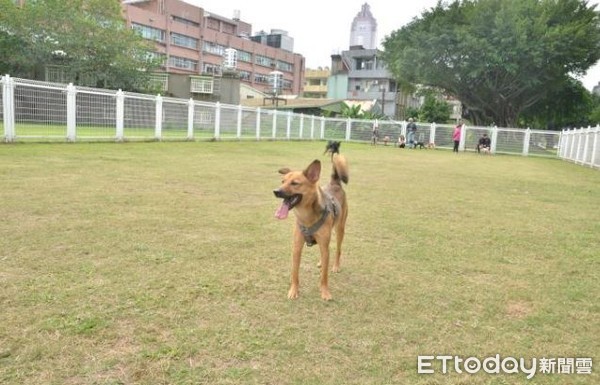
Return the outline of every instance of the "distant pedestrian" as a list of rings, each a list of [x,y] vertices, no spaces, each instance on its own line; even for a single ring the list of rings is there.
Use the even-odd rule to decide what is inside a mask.
[[[372,128],[372,139],[371,144],[376,146],[379,138],[379,128],[378,123],[379,122],[375,121]]]
[[[413,118],[409,118],[408,120],[407,129],[407,142],[409,147],[415,148],[416,146],[415,137],[417,129],[417,126],[415,122],[414,124]]]
[[[452,137],[452,139],[454,143],[453,152],[459,153],[459,148],[461,133],[462,127],[463,125],[462,121],[459,120],[458,124],[455,126],[454,131]]]

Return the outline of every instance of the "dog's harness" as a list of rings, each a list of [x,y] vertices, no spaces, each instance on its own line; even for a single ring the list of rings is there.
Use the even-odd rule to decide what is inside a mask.
[[[330,213],[333,215],[334,221],[338,216],[341,210],[341,208],[339,204],[333,197],[328,194],[324,194],[326,199],[325,206],[319,219],[319,220],[309,227],[307,227],[299,223],[298,224],[299,228],[305,239],[306,245],[310,247],[317,243],[314,237],[314,235],[321,227],[324,223]]]

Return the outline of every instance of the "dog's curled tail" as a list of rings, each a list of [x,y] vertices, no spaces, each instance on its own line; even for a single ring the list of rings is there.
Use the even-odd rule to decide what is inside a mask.
[[[331,181],[339,184],[343,183],[348,184],[349,178],[349,172],[348,165],[346,159],[343,155],[338,154],[334,154],[332,158],[333,168],[331,177]]]

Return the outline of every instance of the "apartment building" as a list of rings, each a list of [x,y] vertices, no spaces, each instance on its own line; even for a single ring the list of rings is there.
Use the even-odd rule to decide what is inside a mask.
[[[306,98],[327,98],[328,80],[331,73],[328,67],[324,68],[312,69],[307,69],[305,73],[305,80],[303,96]]]
[[[292,52],[293,39],[286,35],[286,46],[280,49],[252,39],[252,25],[240,19],[240,12],[232,10],[233,15],[231,19],[211,12],[180,0],[124,0],[122,3],[128,26],[136,30],[145,38],[153,41],[155,48],[154,54],[163,60],[163,74],[157,74],[155,79],[163,84],[164,89],[171,90],[168,84],[170,76],[176,75],[187,77],[192,97],[202,99],[219,94],[219,84],[222,78],[224,57],[228,49],[235,49],[232,60],[237,66],[232,71],[242,84],[256,89],[260,92],[270,93],[273,87],[270,83],[270,73],[277,71],[283,73],[278,93],[300,95],[304,82],[305,60],[302,55]]]
[[[349,49],[331,56],[331,72],[327,85],[327,97],[331,99],[345,99],[360,102],[371,102],[373,111],[394,119],[404,119],[406,110],[411,107],[418,108],[422,102],[420,98],[402,91],[382,59],[383,53],[376,48],[377,23],[371,12],[369,4],[364,3],[360,11],[353,20],[351,25],[350,44]]]

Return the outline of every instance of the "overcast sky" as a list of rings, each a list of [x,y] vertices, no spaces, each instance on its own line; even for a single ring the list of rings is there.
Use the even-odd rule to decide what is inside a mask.
[[[285,29],[294,40],[294,51],[306,57],[306,68],[330,67],[332,53],[338,53],[349,48],[350,30],[352,22],[366,0],[310,0],[298,1],[264,0],[184,0],[215,14],[229,18],[233,18],[234,10],[240,10],[241,20],[251,24],[253,33],[263,30],[268,32],[272,29]],[[402,27],[424,11],[436,5],[437,0],[405,0],[401,1],[379,0],[367,0],[372,13],[378,24],[377,38],[380,42],[393,31]],[[600,62],[594,66],[582,80],[585,87],[590,90],[600,81]],[[600,0],[591,0],[590,3],[598,4]]]

